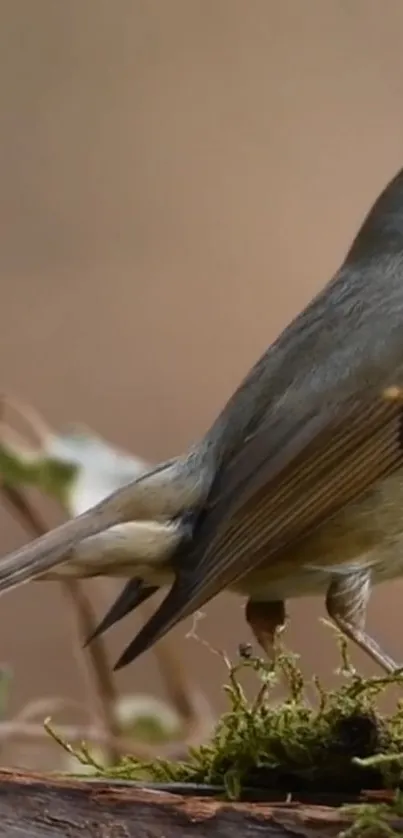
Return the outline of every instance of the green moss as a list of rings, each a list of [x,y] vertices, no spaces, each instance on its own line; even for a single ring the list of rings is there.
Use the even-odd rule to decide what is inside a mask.
[[[229,710],[220,718],[210,742],[190,750],[187,761],[174,763],[160,759],[147,763],[141,762],[130,756],[126,757],[117,765],[107,768],[95,762],[86,746],[75,750],[61,740],[48,725],[48,730],[56,739],[99,777],[160,782],[188,782],[223,786],[227,797],[232,800],[239,799],[244,789],[266,790],[270,795],[337,794],[343,799],[373,789],[398,789],[403,782],[403,700],[399,700],[392,715],[382,716],[378,709],[378,699],[390,685],[403,682],[403,671],[390,676],[363,678],[350,666],[345,640],[339,636],[342,665],[339,672],[340,684],[336,689],[325,691],[316,677],[307,685],[292,653],[279,649],[274,665],[251,655],[248,649],[241,650],[239,660],[233,667],[228,664],[228,683],[225,688],[229,704]],[[354,824],[344,834],[370,836],[376,826],[380,835],[393,835],[387,819],[392,809],[388,806],[366,804],[354,808]],[[258,684],[257,698],[248,701],[240,682],[240,675],[245,669],[254,670]],[[272,693],[280,679],[288,684],[288,696],[280,703],[274,704]],[[307,687],[314,685],[318,701],[309,704],[306,695]],[[403,810],[400,794],[397,790],[393,810],[396,814]]]
[[[295,656],[289,652],[279,651],[273,665],[242,651],[239,662],[232,666],[228,665],[228,683],[225,687],[229,702],[229,710],[220,719],[209,743],[190,750],[188,761],[175,763],[159,760],[145,764],[129,756],[116,766],[107,768],[94,764],[94,771],[99,775],[132,779],[146,775],[155,782],[169,780],[224,785],[231,797],[239,796],[244,786],[289,792],[319,792],[358,793],[363,789],[396,788],[401,781],[403,761],[403,701],[399,701],[393,715],[382,717],[377,708],[377,698],[392,684],[403,682],[403,672],[391,676],[364,678],[352,669],[347,657],[345,643],[341,640],[342,665],[340,676],[342,683],[335,690],[325,691],[315,677],[313,683],[318,699],[314,706],[306,700],[306,686]],[[241,686],[239,676],[244,669],[252,669],[258,681],[258,696],[252,701],[248,700]],[[288,683],[288,696],[281,703],[272,704],[271,694],[280,677]],[[90,758],[86,750],[80,755],[85,763]]]
[[[351,821],[350,826],[346,829],[339,833],[338,838],[398,838],[402,831],[397,832],[393,827],[393,819],[403,817],[403,799],[401,791],[397,790],[390,805],[384,803],[351,805],[343,807],[343,814],[349,817]]]

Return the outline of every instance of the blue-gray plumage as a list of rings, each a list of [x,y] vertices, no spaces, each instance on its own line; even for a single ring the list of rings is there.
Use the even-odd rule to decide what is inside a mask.
[[[117,663],[122,666],[140,655],[175,625],[226,587],[248,596],[247,619],[268,652],[275,632],[284,622],[284,599],[307,594],[324,593],[329,613],[341,628],[388,671],[395,665],[364,631],[365,608],[372,583],[403,574],[403,333],[403,169],[399,172],[373,205],[336,276],[276,340],[250,372],[201,441],[187,454],[155,468],[75,519],[0,561],[0,592],[44,574],[64,562],[82,539],[123,522],[146,520],[186,520],[183,539],[160,569],[153,565],[146,579],[139,578],[133,566],[131,579],[99,629],[104,630],[155,591],[168,577],[174,581],[166,598]]]

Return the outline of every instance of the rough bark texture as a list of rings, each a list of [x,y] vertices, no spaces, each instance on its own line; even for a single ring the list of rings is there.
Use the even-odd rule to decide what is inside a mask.
[[[215,838],[289,838],[335,838],[348,824],[348,820],[340,815],[339,809],[326,806],[313,806],[300,803],[247,803],[233,804],[206,798],[186,797],[165,792],[141,789],[125,784],[84,781],[4,771],[0,775],[0,835],[13,838],[96,838],[196,838],[209,835]],[[397,832],[403,834],[403,820],[393,825]]]

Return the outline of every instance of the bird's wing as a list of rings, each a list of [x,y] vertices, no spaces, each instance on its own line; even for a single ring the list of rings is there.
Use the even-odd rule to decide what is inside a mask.
[[[278,452],[265,460],[264,431],[251,442],[249,454],[250,464],[244,471],[235,469],[229,496],[224,492],[216,498],[201,530],[199,559],[196,563],[199,576],[207,582],[211,576],[225,575],[225,587],[240,578],[251,568],[250,559],[252,555],[255,568],[263,560],[282,553],[371,487],[403,464],[403,401],[392,404],[382,399],[380,393],[380,398],[371,402],[364,401],[349,409],[338,420],[328,421],[328,416],[314,416],[305,425],[295,428]]]
[[[358,399],[340,406],[336,417],[331,407],[308,416],[301,410],[278,427],[278,447],[267,439],[268,428],[264,424],[242,448],[238,465],[235,457],[231,464],[231,490],[228,496],[226,481],[212,490],[210,503],[196,532],[194,553],[180,567],[176,582],[158,610],[143,628],[118,661],[117,667],[124,666],[144,651],[177,623],[198,609],[219,592],[239,579],[269,557],[277,554],[301,538],[385,476],[403,464],[403,406],[398,389],[389,388],[387,392]]]

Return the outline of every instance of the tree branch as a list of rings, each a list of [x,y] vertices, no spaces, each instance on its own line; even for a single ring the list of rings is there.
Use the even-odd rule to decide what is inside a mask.
[[[123,838],[203,838],[212,835],[216,838],[311,838],[336,838],[352,821],[336,807],[311,805],[300,803],[229,803],[210,798],[190,797],[144,788],[128,783],[68,779],[13,772],[0,772],[0,838],[66,838]],[[391,824],[398,835],[403,833],[403,819],[398,818]]]

